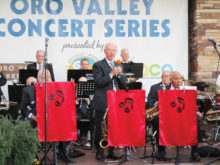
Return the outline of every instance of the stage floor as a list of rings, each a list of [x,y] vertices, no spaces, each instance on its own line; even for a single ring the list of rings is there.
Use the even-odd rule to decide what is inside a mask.
[[[76,163],[68,163],[69,165],[78,164],[83,165],[87,165],[104,164],[104,162],[98,161],[95,158],[96,150],[94,149],[90,149],[83,147],[77,147],[74,149],[82,152],[86,154],[83,156],[74,158],[75,161],[76,159]],[[190,160],[190,151],[191,151],[190,147],[181,147],[179,148],[180,158],[180,164],[195,165],[206,164],[211,161],[216,159],[216,157],[201,157],[201,161],[199,162],[194,162]],[[143,157],[144,153],[144,147],[136,147],[135,149],[136,151],[133,150],[130,152],[132,156],[139,157],[137,158]],[[166,157],[171,158],[175,158],[176,154],[176,148],[174,147],[167,147],[166,150]],[[199,147],[202,146],[207,146],[207,145],[216,147],[216,148],[220,149],[220,144],[219,140],[216,142],[212,141],[209,141],[210,145],[205,142],[203,142],[199,143]],[[173,159],[166,161],[159,161],[155,159],[154,164],[175,164],[175,159]],[[124,149],[119,148],[115,148],[115,152],[117,156],[120,156],[124,154]],[[152,148],[150,144],[147,144],[146,151],[148,157],[152,154]],[[128,163],[125,164],[144,164],[142,161],[136,160],[131,160],[129,159]],[[152,164],[152,162],[153,158],[145,158],[146,163],[145,164]],[[66,163],[58,159],[57,164],[60,165],[66,165]],[[48,155],[51,160],[53,156],[51,150]],[[119,162],[111,163],[113,162],[108,162],[108,164],[120,164],[118,163],[122,160],[119,160]],[[220,160],[219,160],[212,164],[220,164]],[[42,158],[42,152],[41,152],[37,155]],[[107,159],[110,160],[112,159]]]

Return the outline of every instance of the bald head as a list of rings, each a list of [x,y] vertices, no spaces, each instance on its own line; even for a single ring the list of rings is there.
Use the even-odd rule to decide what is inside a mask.
[[[129,59],[129,50],[127,49],[122,49],[121,52],[122,62],[124,63],[128,63]]]
[[[175,71],[171,73],[171,77],[170,78],[171,84],[172,84],[174,88],[179,88],[183,83],[183,77],[180,72],[176,71]]]
[[[87,82],[87,78],[85,77],[80,77],[79,80],[79,82]]]
[[[109,61],[113,61],[117,52],[117,46],[113,43],[107,43],[105,46],[104,52],[106,56],[106,57]]]
[[[171,72],[169,70],[166,70],[162,73],[161,77],[163,84],[166,86],[170,84],[170,78]]]
[[[30,77],[26,79],[26,85],[29,86],[37,82],[36,78],[34,77]]]

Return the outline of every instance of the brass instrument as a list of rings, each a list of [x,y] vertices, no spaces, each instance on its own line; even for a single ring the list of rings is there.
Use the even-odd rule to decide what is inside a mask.
[[[3,101],[1,102],[0,103],[0,110],[8,110],[9,108],[9,103],[4,101]]]
[[[108,153],[108,147],[107,132],[107,126],[106,119],[107,113],[109,109],[108,106],[106,110],[106,111],[103,117],[101,128],[102,128],[102,138],[99,143],[100,147],[104,150],[104,155],[106,155],[107,157]]]
[[[3,96],[1,96],[0,109],[1,110],[9,110],[10,106],[10,104],[17,104],[17,102],[14,102],[6,100],[7,99]]]
[[[153,120],[159,113],[159,109],[158,106],[155,106],[151,108],[146,110],[145,113],[146,115],[146,119],[149,121]]]
[[[215,110],[217,111],[208,111],[206,114],[206,119],[208,122],[219,121],[220,121],[220,110]]]

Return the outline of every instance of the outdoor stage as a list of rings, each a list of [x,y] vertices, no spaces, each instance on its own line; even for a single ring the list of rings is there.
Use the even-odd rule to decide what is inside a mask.
[[[89,149],[91,150],[81,147],[79,147],[75,149],[79,151],[86,153],[84,154],[86,155],[79,157],[73,159],[76,160],[76,163],[69,163],[69,165],[79,164],[82,165],[87,165],[104,164],[104,162],[98,161],[95,158],[96,150],[94,149]],[[179,151],[180,151],[180,164],[184,164],[199,165],[203,164],[203,165],[215,159],[217,158],[215,157],[201,157],[201,161],[199,162],[194,162],[190,160],[190,155],[191,149],[187,147],[188,148],[185,148],[181,147]],[[171,158],[175,157],[176,155],[176,148],[172,147],[167,147],[166,152],[166,157]],[[136,152],[132,149],[132,155],[138,157],[143,157],[144,149],[144,147],[138,147],[140,148],[135,148]],[[175,164],[175,159],[173,159],[169,161],[157,161],[156,158],[154,164]],[[142,162],[138,160],[130,160],[127,164],[137,165],[138,164],[144,164],[143,162]],[[123,149],[116,148],[115,151],[116,155],[120,156],[123,155]],[[219,139],[217,142],[211,141],[208,142],[210,143],[217,148],[220,149]],[[150,144],[148,144],[147,147],[147,156],[150,156],[152,152],[152,149]],[[147,158],[143,159],[148,162],[144,163],[146,164],[152,164],[152,158]],[[201,142],[200,144],[199,142],[199,147],[209,145],[205,142]],[[58,160],[58,165],[64,165],[67,163],[60,161],[62,160]],[[52,158],[52,150],[49,154],[49,158],[53,159]],[[217,161],[213,164],[220,164],[220,161]],[[110,164],[120,164],[117,162],[115,163],[107,163]],[[37,155],[42,156],[42,152]]]

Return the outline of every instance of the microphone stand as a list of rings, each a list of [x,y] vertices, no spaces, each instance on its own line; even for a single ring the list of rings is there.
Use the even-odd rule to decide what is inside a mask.
[[[217,43],[215,41],[214,46],[214,47],[218,56],[218,62],[216,72],[215,86],[215,90],[214,99],[215,97],[214,104],[214,110],[216,107],[216,101],[217,97],[216,93],[217,89],[217,83],[218,71],[220,59],[220,52],[219,52],[217,47]]]
[[[215,109],[217,105],[216,104],[217,100],[216,102],[217,98],[216,92],[217,88],[217,84],[218,70],[220,59],[220,54],[217,48],[217,44],[215,41],[214,46],[214,47],[218,56],[218,62],[216,76],[215,88],[215,92],[214,99],[215,97],[214,104],[214,109]],[[220,157],[217,157],[217,158],[211,161],[204,165],[210,165],[214,163],[215,162],[220,160]],[[217,124],[216,129],[218,129],[219,125],[218,126]]]
[[[43,80],[44,72],[45,74],[45,79],[44,83],[45,87],[45,157],[46,157],[45,161],[45,165],[47,165],[47,98],[46,93],[47,95],[46,80],[46,70],[47,56],[48,40],[50,39],[46,38],[45,41],[45,50],[43,63],[42,72],[40,86],[40,88],[42,88]]]

